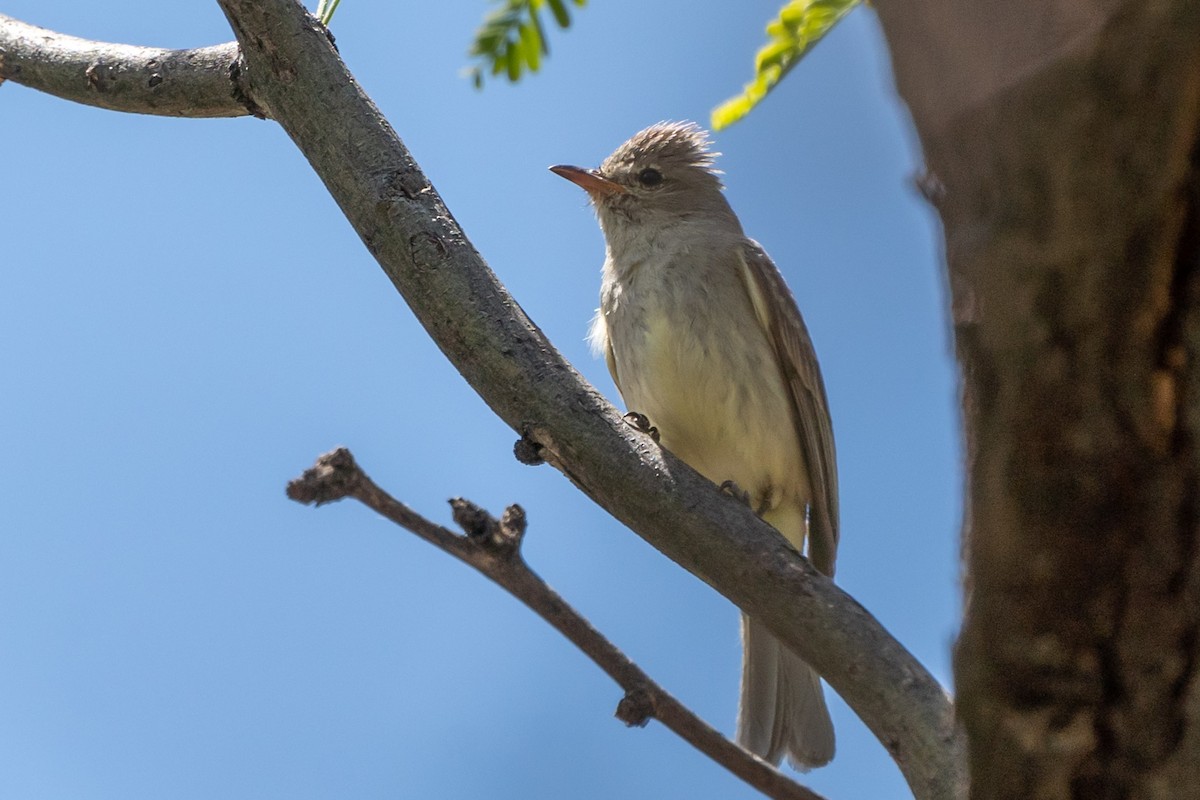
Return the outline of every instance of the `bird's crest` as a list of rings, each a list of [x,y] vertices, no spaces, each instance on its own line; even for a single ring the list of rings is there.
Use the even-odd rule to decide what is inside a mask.
[[[699,167],[715,174],[720,173],[715,167],[715,158],[720,154],[712,151],[708,132],[693,122],[671,122],[663,121],[650,126],[634,135],[608,158],[602,168],[624,163],[660,163]]]

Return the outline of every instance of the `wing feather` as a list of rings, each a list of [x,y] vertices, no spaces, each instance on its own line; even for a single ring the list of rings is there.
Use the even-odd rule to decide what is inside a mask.
[[[809,532],[809,558],[819,571],[833,577],[839,538],[838,484],[834,440],[825,388],[812,342],[795,301],[780,272],[767,254],[756,242],[749,241],[737,250],[741,259],[742,276],[760,322],[775,350],[778,364],[792,398],[803,457],[809,472],[813,495],[811,502]]]
[[[608,326],[602,309],[597,309],[590,326],[587,338],[594,354],[604,356],[608,370],[619,392],[622,391],[618,377],[611,338],[608,333]]]

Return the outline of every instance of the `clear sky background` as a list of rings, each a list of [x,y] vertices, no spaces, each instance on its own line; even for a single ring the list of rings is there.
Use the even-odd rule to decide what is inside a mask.
[[[0,240],[0,797],[17,799],[242,798],[749,798],[757,795],[658,725],[629,730],[611,717],[621,691],[544,623],[480,576],[351,501],[315,510],[286,501],[283,487],[321,452],[345,443],[380,484],[431,518],[448,522],[447,498],[461,494],[495,511],[519,501],[531,518],[526,550],[530,564],[660,682],[723,731],[732,732],[740,667],[736,609],[609,517],[550,467],[526,468],[510,456],[515,434],[495,418],[431,343],[286,136],[270,121],[142,118],[73,105],[9,83],[0,87],[0,151],[5,199]],[[770,251],[795,291],[820,355],[837,433],[844,526],[838,579],[945,683],[959,611],[957,544],[962,476],[936,220],[912,186],[921,160],[872,13],[860,8],[748,120],[716,137],[730,199],[748,231]],[[474,243],[532,318],[591,381],[615,399],[613,383],[583,341],[597,298],[603,240],[581,190],[545,170],[552,163],[595,164],[636,130],[662,119],[699,119],[742,85],[778,0],[702,4],[685,0],[593,0],[570,31],[553,33],[543,72],[515,87],[499,81],[478,93],[458,74],[485,2],[397,3],[345,0],[333,26],[343,57],[404,139]],[[190,48],[233,38],[215,2],[4,0],[4,13],[74,35],[137,44]],[[901,774],[843,701],[833,698],[839,758],[806,778],[816,790],[840,800],[907,797]]]

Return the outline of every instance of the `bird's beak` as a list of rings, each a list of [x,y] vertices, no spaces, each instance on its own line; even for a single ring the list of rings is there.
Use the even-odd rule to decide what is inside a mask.
[[[554,173],[578,185],[586,191],[594,198],[598,198],[616,194],[623,194],[627,191],[623,186],[601,175],[598,170],[566,165],[556,165],[548,168]]]

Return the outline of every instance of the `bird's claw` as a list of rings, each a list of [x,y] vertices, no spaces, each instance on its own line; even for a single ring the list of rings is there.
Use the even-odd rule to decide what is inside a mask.
[[[737,483],[732,480],[725,480],[720,484],[719,489],[721,492],[730,496],[747,506],[752,508],[750,493],[740,487]]]
[[[656,442],[660,442],[660,435],[658,429],[650,424],[648,417],[641,413],[634,411],[630,411],[624,415],[625,421],[640,432],[649,435],[652,440]]]

